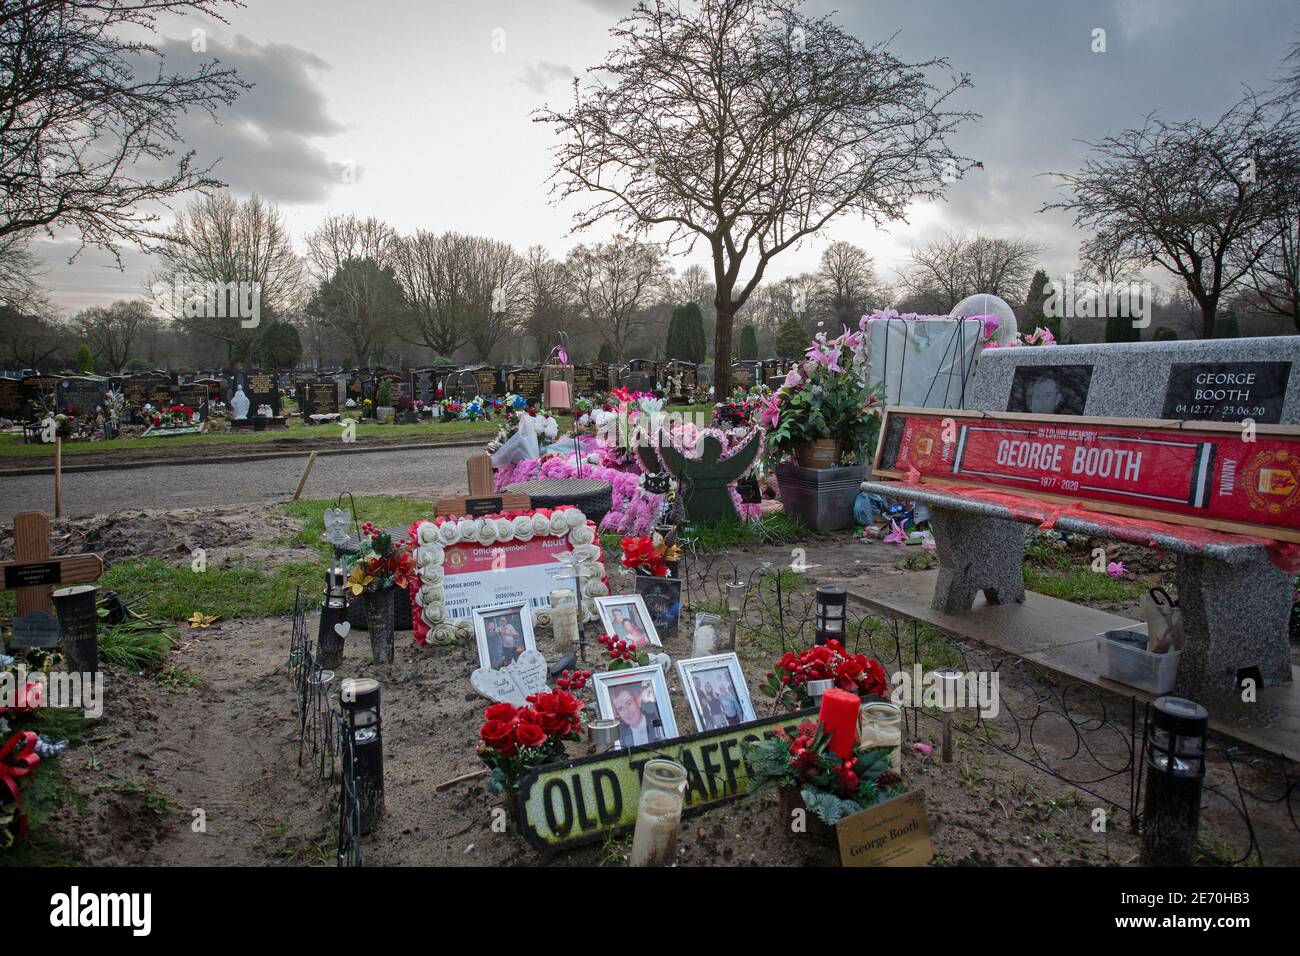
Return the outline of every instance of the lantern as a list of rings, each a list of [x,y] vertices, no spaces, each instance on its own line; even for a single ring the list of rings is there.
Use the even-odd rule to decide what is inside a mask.
[[[361,831],[363,835],[372,831],[384,813],[384,800],[382,726],[380,707],[380,684],[374,678],[349,678],[341,683],[340,702],[346,717],[347,729],[351,738],[354,770],[361,810]]]
[[[1147,790],[1142,820],[1143,838],[1141,864],[1145,866],[1191,866],[1195,863],[1202,787],[1205,771],[1205,748],[1209,714],[1204,707],[1187,699],[1167,696],[1156,699],[1149,710],[1144,748]]]
[[[93,585],[78,585],[54,590],[52,596],[58,617],[61,641],[68,671],[92,675],[98,673],[98,618],[96,608],[97,587]]]
[[[320,666],[336,670],[342,663],[346,633],[351,628],[347,624],[348,603],[344,569],[340,566],[331,566],[326,570],[324,596],[319,613],[317,644]]]
[[[822,646],[832,639],[843,642],[845,635],[847,593],[842,587],[823,585],[816,589],[816,612],[815,643]]]
[[[835,687],[835,681],[830,679],[823,680],[809,680],[806,684],[806,689],[812,700],[812,706],[820,708],[822,704],[822,698],[826,692]]]

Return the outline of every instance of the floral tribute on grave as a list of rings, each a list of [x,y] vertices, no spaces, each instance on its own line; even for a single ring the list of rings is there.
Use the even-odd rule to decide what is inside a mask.
[[[567,689],[529,695],[526,705],[521,707],[508,703],[493,704],[484,710],[477,749],[478,756],[491,771],[490,790],[495,793],[516,789],[521,778],[531,769],[565,760],[565,742],[580,742],[583,728],[582,712],[585,705]],[[586,684],[584,679],[568,681],[576,691]]]
[[[862,748],[857,738],[859,702],[853,693],[832,689],[825,694],[817,722],[803,721],[794,735],[776,727],[769,738],[741,745],[755,788],[774,783],[780,790],[779,812],[782,825],[788,825],[791,810],[801,807],[825,827],[809,826],[809,832],[833,839],[835,823],[879,802],[899,795],[905,791],[901,776],[890,768],[890,747]]]
[[[430,640],[442,644],[458,643],[473,636],[472,613],[474,608],[527,599],[532,612],[550,606],[550,590],[572,586],[574,568],[581,581],[581,612],[583,621],[598,619],[594,599],[610,592],[594,523],[574,506],[511,511],[479,517],[450,516],[415,522],[410,526],[410,539],[414,545],[415,572],[409,585],[415,641],[425,647]]]
[[[816,645],[801,652],[787,652],[774,665],[761,689],[762,693],[773,698],[778,706],[784,704],[796,708],[808,707],[814,702],[807,685],[811,681],[833,681],[835,688],[854,693],[860,697],[887,697],[889,693],[888,679],[883,667],[878,661],[861,653],[849,654],[839,641],[831,639],[822,645]]]
[[[32,728],[43,704],[44,686],[40,681],[29,680],[26,669],[16,657],[0,654],[0,686],[11,703],[0,702],[0,849],[9,848],[15,839],[27,834],[28,822],[23,803],[23,791],[30,785],[42,759],[57,755],[66,746],[66,742],[54,742],[41,736]]]

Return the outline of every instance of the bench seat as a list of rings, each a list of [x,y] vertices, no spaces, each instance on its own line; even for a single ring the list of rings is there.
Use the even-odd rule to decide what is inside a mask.
[[[1267,538],[1228,533],[1154,520],[1118,517],[1077,506],[1060,505],[1003,491],[937,482],[912,483],[870,479],[862,484],[863,491],[925,504],[931,509],[939,573],[931,606],[944,613],[969,613],[980,591],[991,605],[1024,602],[1023,556],[1025,531],[1017,525],[1029,524],[1152,548],[1175,556],[1175,579],[1187,639],[1179,666],[1178,693],[1206,699],[1234,692],[1241,676],[1253,676],[1262,687],[1291,681],[1289,628],[1293,578],[1270,560],[1277,543]]]

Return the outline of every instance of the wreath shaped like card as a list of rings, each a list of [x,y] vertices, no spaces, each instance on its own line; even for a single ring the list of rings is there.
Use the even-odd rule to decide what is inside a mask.
[[[480,517],[440,517],[413,523],[408,531],[415,546],[413,554],[417,572],[409,588],[415,641],[423,647],[431,640],[445,645],[473,638],[472,606],[450,606],[446,586],[449,565],[455,569],[451,573],[497,572],[510,573],[509,546],[525,545],[543,538],[561,539],[564,551],[572,553],[582,579],[581,620],[598,620],[594,599],[610,592],[595,524],[573,505],[553,509],[543,508],[514,511]],[[527,596],[536,611],[549,605],[549,589],[572,587],[572,579],[556,578],[543,592]],[[530,562],[530,567],[555,568],[553,559]],[[486,562],[500,561],[503,567],[481,567]],[[487,598],[482,604],[502,603],[497,598]],[[512,585],[523,578],[517,574],[511,581]],[[529,556],[536,559],[535,548]]]

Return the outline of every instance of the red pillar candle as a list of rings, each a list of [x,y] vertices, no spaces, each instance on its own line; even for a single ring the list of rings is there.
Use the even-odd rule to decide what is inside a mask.
[[[852,756],[857,737],[860,700],[856,694],[840,689],[829,689],[823,696],[819,718],[819,722],[829,736],[828,748],[842,760],[847,760]]]

